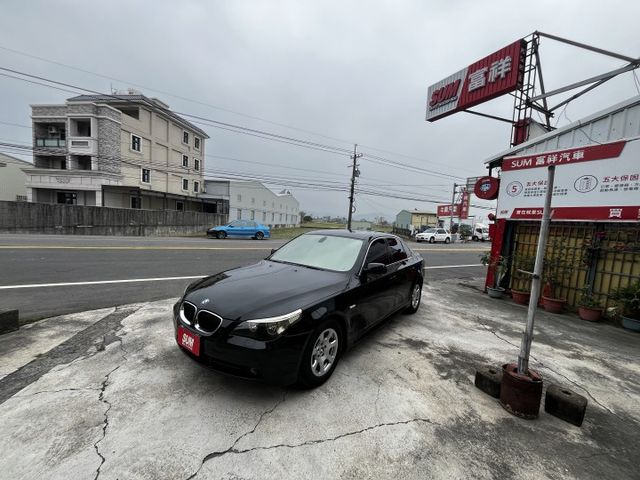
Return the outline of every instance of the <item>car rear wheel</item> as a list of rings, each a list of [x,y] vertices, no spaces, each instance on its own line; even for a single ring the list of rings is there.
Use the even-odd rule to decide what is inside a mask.
[[[226,236],[226,232],[222,231],[218,232],[217,233],[217,238],[220,239],[224,239]]]
[[[422,287],[422,283],[417,283],[412,286],[410,298],[410,302],[409,306],[405,309],[405,313],[410,314],[416,313],[419,308],[421,300]]]
[[[317,387],[326,381],[331,375],[335,369],[340,357],[342,342],[342,331],[337,321],[332,318],[321,324],[312,334],[306,347],[303,353],[298,382],[301,386],[309,388]]]
[[[430,237],[429,242],[430,243],[432,244],[435,243],[435,239],[434,237]]]
[[[262,240],[264,238],[264,234],[262,232],[258,231],[255,236],[256,239],[258,240]]]
[[[476,242],[480,240],[479,239],[477,236],[473,236],[472,239],[475,243]]]

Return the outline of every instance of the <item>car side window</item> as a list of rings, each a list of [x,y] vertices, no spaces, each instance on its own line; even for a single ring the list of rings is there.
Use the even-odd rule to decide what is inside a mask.
[[[446,233],[444,229],[439,229],[437,233],[440,234],[444,234]]]
[[[241,221],[234,221],[230,223],[229,226],[233,227],[237,227],[241,226]]]
[[[390,263],[395,263],[407,259],[407,254],[404,250],[402,245],[397,239],[393,238],[387,238],[388,251],[388,255],[390,259]]]
[[[377,239],[371,244],[364,263],[365,266],[371,263],[381,263],[386,265],[389,264],[388,256],[387,247],[386,243],[384,239]]]
[[[257,228],[257,223],[252,221],[250,222],[248,222],[250,227],[253,228]]]

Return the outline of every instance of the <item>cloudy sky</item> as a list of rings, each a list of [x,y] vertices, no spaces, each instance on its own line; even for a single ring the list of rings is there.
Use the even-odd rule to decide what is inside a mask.
[[[381,194],[448,200],[455,177],[482,176],[484,158],[509,146],[510,125],[462,113],[431,123],[424,122],[428,86],[537,29],[635,57],[640,56],[640,37],[637,33],[640,4],[632,1],[537,1],[528,6],[524,2],[430,1],[267,0],[225,1],[117,1],[102,2],[1,0],[0,5],[0,65],[99,91],[132,87],[162,99],[175,110],[348,150],[357,142],[365,155],[360,161],[360,188],[381,193],[377,196],[357,195],[357,216],[383,213],[392,219],[400,209],[434,209],[434,203],[385,197]],[[283,178],[298,183],[348,186],[349,155],[316,151],[203,126],[210,136],[206,166],[209,176],[236,173]],[[30,103],[62,103],[70,94],[0,76],[0,139],[30,144],[30,129],[14,125],[29,125]],[[547,90],[619,67],[624,62],[542,39],[541,54]],[[640,93],[632,74],[624,74],[572,104],[553,123],[560,126]],[[347,193],[291,187],[303,210],[316,214],[347,215]],[[510,96],[474,108],[483,112],[510,118],[512,107]],[[376,162],[368,154],[438,172],[442,175],[412,172]],[[13,50],[77,68],[73,69],[10,51]]]

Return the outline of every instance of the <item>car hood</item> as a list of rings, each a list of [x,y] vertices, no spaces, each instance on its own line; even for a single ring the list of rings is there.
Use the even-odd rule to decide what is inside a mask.
[[[212,311],[225,319],[241,321],[248,319],[269,317],[288,313],[299,308],[304,308],[345,289],[348,282],[348,274],[314,269],[301,266],[263,260],[256,264],[225,271],[198,281],[189,287],[184,298],[198,307]]]

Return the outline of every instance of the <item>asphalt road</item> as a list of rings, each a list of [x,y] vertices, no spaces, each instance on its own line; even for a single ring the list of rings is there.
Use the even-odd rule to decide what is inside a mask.
[[[265,257],[285,241],[279,240],[211,240],[204,238],[167,238],[31,235],[0,235],[0,310],[19,309],[22,322],[59,315],[138,302],[177,297],[194,278],[211,274],[233,267],[250,264]],[[428,282],[433,282],[444,279],[477,277],[484,274],[484,268],[479,263],[479,254],[489,248],[488,244],[436,245],[411,243],[412,247],[426,258]],[[114,281],[110,283],[88,283]]]

